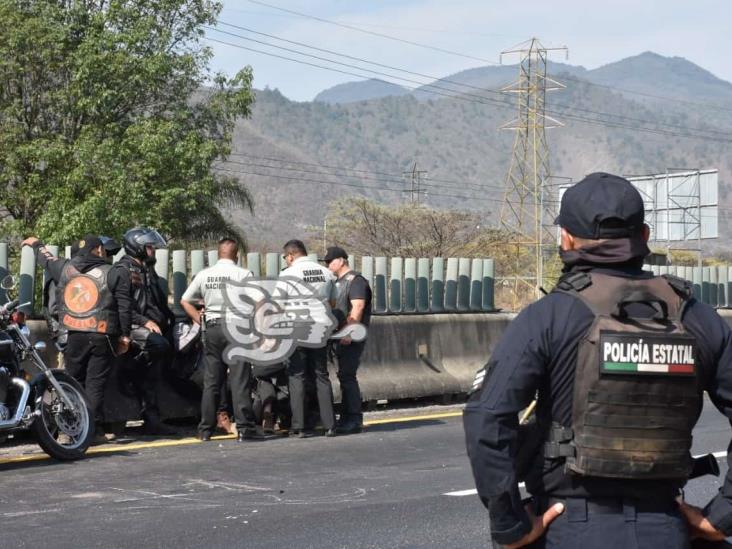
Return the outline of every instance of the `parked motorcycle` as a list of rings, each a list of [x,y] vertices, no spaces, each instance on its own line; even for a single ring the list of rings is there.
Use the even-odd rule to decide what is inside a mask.
[[[30,429],[42,449],[51,456],[60,460],[75,460],[83,457],[94,436],[94,424],[88,401],[81,385],[65,371],[47,368],[39,353],[47,346],[42,342],[31,345],[28,331],[16,313],[20,306],[18,300],[13,300],[0,307],[0,435],[20,430]],[[11,275],[0,281],[0,287],[8,292],[15,289],[16,281]]]

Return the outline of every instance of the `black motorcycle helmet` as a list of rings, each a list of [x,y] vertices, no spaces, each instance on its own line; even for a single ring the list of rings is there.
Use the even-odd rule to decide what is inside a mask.
[[[126,253],[132,257],[149,264],[154,264],[155,260],[154,256],[148,257],[146,250],[146,246],[151,246],[156,249],[164,248],[168,245],[166,241],[156,230],[144,227],[139,227],[128,230],[124,235],[123,240],[123,245]]]

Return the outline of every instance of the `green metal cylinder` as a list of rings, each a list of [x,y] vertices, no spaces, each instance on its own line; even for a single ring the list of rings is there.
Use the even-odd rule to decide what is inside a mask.
[[[261,271],[260,254],[256,252],[251,252],[247,254],[247,269],[251,271],[254,277],[261,277]]]
[[[460,258],[458,261],[458,292],[457,307],[459,311],[468,311],[470,307],[471,271],[471,262],[469,258]]]
[[[202,270],[205,268],[204,257],[204,250],[193,250],[190,254],[191,272],[191,276],[194,277]]]
[[[0,280],[4,279],[9,273],[9,251],[7,243],[0,243]],[[0,304],[5,304],[8,300],[6,291],[0,288]]]
[[[184,250],[175,250],[172,254],[173,278],[172,276],[173,286],[173,303],[174,307],[180,310],[180,300],[187,286],[186,251]]]
[[[457,258],[447,258],[447,270],[445,280],[445,301],[444,308],[448,311],[456,311],[457,309],[458,286],[459,268],[459,262]]]
[[[374,275],[374,261],[373,257],[369,256],[363,256],[361,260],[361,269],[360,271],[362,275],[367,281],[373,289],[374,281],[373,279]]]
[[[36,263],[36,255],[32,247],[28,246],[23,246],[21,250],[21,261],[20,270],[19,291],[18,298],[21,305],[29,303],[19,309],[30,316],[34,312],[35,298],[35,285]]]
[[[482,289],[483,294],[482,301],[482,309],[486,311],[491,311],[495,310],[494,291],[495,293],[495,263],[493,259],[488,258],[483,260],[483,271],[482,278],[483,276]]]
[[[387,308],[387,285],[386,281],[387,273],[387,257],[375,257],[374,296],[374,312],[386,312]]]
[[[266,277],[270,279],[275,279],[278,277],[280,270],[280,254],[271,252],[266,254],[265,264],[266,270]]]
[[[416,258],[407,258],[404,262],[404,298],[403,311],[411,313],[417,310],[416,298],[417,268],[417,262]]]
[[[482,307],[483,259],[473,259],[471,264],[470,297],[470,310],[475,311],[480,311]]]
[[[445,263],[444,258],[436,257],[432,261],[432,280],[431,303],[431,307],[430,308],[432,312],[441,312],[445,310]]]
[[[419,258],[417,262],[417,311],[421,313],[428,312],[430,304],[429,284],[430,268],[430,263],[428,258]]]
[[[708,302],[711,306],[716,307],[718,306],[718,270],[716,266],[714,266],[709,268],[709,300]]]
[[[698,300],[702,300],[702,268],[694,267],[693,270],[692,283],[693,281],[693,289],[694,297]]]
[[[389,292],[389,312],[401,312],[402,308],[402,295],[403,273],[403,259],[400,257],[393,257],[391,260],[391,266]]]
[[[155,270],[159,277],[159,284],[166,297],[169,293],[169,271],[170,265],[169,263],[170,259],[169,250],[165,249],[159,249],[155,251],[156,259]]]
[[[718,267],[718,307],[728,307],[730,302],[729,301],[728,287],[729,283],[729,271],[727,265],[723,265]]]

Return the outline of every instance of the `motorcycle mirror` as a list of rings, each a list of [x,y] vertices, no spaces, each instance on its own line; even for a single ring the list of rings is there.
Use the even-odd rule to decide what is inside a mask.
[[[0,282],[0,288],[4,290],[10,290],[14,289],[17,285],[17,278],[12,275],[4,276]]]
[[[47,348],[47,344],[43,341],[37,341],[33,346],[36,351],[40,352],[44,352]]]

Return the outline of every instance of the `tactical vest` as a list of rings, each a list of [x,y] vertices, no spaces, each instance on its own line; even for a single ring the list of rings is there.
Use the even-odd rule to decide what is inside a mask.
[[[547,458],[565,458],[565,468],[571,473],[583,476],[637,479],[686,479],[691,471],[691,432],[701,409],[702,398],[696,361],[698,356],[695,338],[680,324],[683,310],[691,295],[688,284],[677,278],[630,279],[599,274],[573,273],[560,282],[556,291],[567,293],[581,299],[595,315],[594,321],[579,343],[574,379],[572,422],[571,429],[553,424],[545,451]],[[656,310],[654,318],[635,318],[628,311],[641,302]]]
[[[335,309],[340,310],[343,314],[346,319],[351,309],[351,305],[349,297],[350,289],[352,282],[358,277],[363,275],[355,271],[351,270],[342,277],[337,280],[338,293],[336,301],[336,305]]]
[[[68,262],[63,270],[59,283],[59,294],[61,299],[59,306],[59,321],[62,327],[70,331],[92,332],[107,334],[119,334],[119,324],[116,303],[107,282],[108,274],[112,267],[111,265],[101,265],[85,273],[80,272]]]

